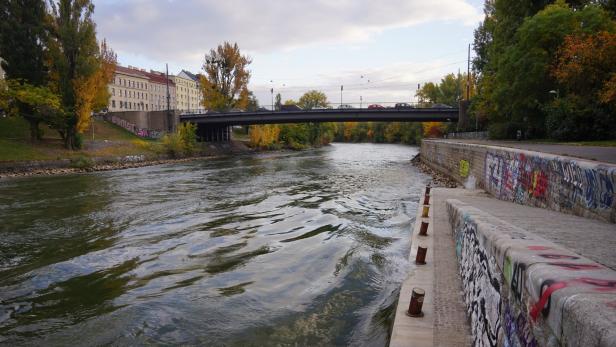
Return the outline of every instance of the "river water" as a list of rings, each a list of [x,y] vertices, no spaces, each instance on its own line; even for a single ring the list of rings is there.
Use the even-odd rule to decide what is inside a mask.
[[[399,145],[335,144],[324,148],[299,152],[268,153],[80,175],[26,178],[0,181],[0,345],[133,345],[170,344],[246,346],[279,345],[358,345],[385,346],[388,341],[399,288],[409,268],[410,231],[422,189],[429,179],[409,162],[418,149]]]

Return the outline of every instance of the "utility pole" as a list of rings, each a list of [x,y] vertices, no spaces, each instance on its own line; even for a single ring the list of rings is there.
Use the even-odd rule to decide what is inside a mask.
[[[271,106],[272,111],[276,110],[274,108],[274,96],[273,94],[274,90],[272,86],[271,91],[271,99],[272,103],[271,101],[272,108]]]
[[[470,50],[471,46],[469,42],[468,49],[467,69],[466,88],[466,97],[467,101],[470,100]]]
[[[167,110],[167,118],[168,126],[167,126],[169,133],[173,130],[171,122],[172,116],[171,118],[170,103],[170,98],[169,83],[168,64],[166,64],[166,90]]]
[[[364,108],[363,107],[363,98],[360,94],[360,109]]]
[[[344,104],[343,103],[343,95],[342,97],[343,91],[343,85],[341,85],[340,90],[340,105]]]

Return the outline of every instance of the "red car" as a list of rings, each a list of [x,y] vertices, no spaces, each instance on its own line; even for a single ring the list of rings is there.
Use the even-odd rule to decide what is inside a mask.
[[[368,109],[383,109],[385,108],[381,105],[377,104],[372,104],[368,106]]]

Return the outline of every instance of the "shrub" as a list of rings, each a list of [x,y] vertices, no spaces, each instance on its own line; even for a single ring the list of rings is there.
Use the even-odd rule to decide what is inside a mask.
[[[170,134],[166,134],[162,139],[163,150],[169,155],[174,158],[177,158],[194,154],[196,150],[196,125],[189,123],[183,123],[178,128],[176,132]]]
[[[88,157],[80,156],[70,160],[70,166],[74,168],[83,169],[90,168],[94,166],[94,161]]]

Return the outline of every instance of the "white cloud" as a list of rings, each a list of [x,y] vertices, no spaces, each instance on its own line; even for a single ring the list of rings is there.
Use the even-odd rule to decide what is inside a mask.
[[[323,43],[329,44],[362,42],[387,29],[405,27],[436,21],[455,21],[474,26],[481,18],[476,8],[462,0],[425,1],[421,0],[286,0],[265,0],[261,1],[241,0],[134,0],[117,1],[97,0],[95,15],[98,26],[99,37],[106,37],[116,51],[143,55],[149,59],[193,64],[196,57],[200,58],[209,49],[224,41],[238,42],[243,51],[258,54]]]

